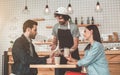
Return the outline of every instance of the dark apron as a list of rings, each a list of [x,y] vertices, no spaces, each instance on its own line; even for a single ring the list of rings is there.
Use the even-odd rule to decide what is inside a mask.
[[[70,29],[62,30],[64,29],[58,29],[58,36],[59,44],[59,48],[67,48],[65,47],[70,48],[74,45],[72,44],[74,44],[72,35],[70,31]],[[62,68],[60,69],[55,69],[55,75],[64,75],[66,71],[76,71],[80,72],[81,70],[81,68]],[[78,48],[73,52],[72,51],[71,56],[76,59],[79,60],[80,59],[79,55]],[[67,59],[63,56],[61,56],[60,64],[66,64],[67,63]]]

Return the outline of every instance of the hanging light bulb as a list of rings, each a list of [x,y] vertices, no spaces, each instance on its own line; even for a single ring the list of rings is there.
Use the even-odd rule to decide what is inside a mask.
[[[48,4],[48,0],[47,1],[47,5],[45,7],[45,11],[44,9],[45,13],[45,14],[49,14],[50,12],[50,10]]]
[[[95,10],[98,12],[102,11],[102,9],[99,2],[97,2]]]
[[[96,7],[97,10],[101,9],[100,8],[100,4],[101,3],[97,2]]]
[[[25,2],[25,8],[23,10],[23,14],[30,14],[30,12],[27,5],[27,0]]]
[[[47,4],[45,7],[45,13],[48,14],[49,14],[50,10],[49,12],[49,6]]]
[[[69,1],[69,3],[67,9],[69,14],[72,14],[73,12],[72,5],[71,7],[70,0]]]

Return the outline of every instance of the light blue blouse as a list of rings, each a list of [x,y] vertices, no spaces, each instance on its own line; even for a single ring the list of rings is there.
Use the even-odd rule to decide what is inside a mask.
[[[85,51],[85,53],[84,57],[80,60],[78,62],[78,66],[85,66],[87,70],[88,75],[110,75],[109,72],[108,64],[105,56],[104,49],[103,45],[100,43],[96,41],[92,44],[92,45],[90,49]]]

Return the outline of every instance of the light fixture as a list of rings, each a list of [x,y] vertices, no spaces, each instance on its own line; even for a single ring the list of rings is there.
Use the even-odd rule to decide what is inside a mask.
[[[30,10],[28,8],[27,4],[27,0],[25,0],[25,6],[23,10],[23,14],[30,14]]]
[[[50,12],[50,10],[48,4],[48,0],[47,0],[46,5],[44,10],[45,14],[49,14]]]
[[[101,12],[102,10],[102,9],[99,2],[97,2],[95,9],[96,12]]]
[[[69,1],[69,3],[67,9],[69,14],[72,14],[73,12],[72,6],[70,2],[70,0]]]

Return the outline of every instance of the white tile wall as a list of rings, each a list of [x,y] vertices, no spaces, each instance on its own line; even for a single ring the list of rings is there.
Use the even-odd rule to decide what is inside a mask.
[[[46,0],[28,0],[28,9],[30,10],[30,14],[28,15],[23,14],[22,11],[24,7],[25,3],[25,0],[0,0],[0,10],[1,8],[0,15],[0,63],[2,62],[1,60],[3,52],[3,51],[7,50],[10,45],[9,41],[14,40],[22,34],[22,25],[25,20],[33,18],[41,18],[50,19],[54,19],[54,20],[48,20],[41,22],[39,22],[38,30],[38,34],[42,36],[46,36],[44,37],[49,38],[51,37],[51,29],[46,29],[45,26],[48,25],[54,25],[56,22],[56,20],[54,18],[53,14],[56,9],[61,6],[66,7],[68,6],[69,0],[48,0],[49,2],[48,4],[51,10],[51,12],[49,15],[45,15],[43,10],[46,4]],[[81,15],[84,19],[84,23],[86,23],[86,18],[94,16],[95,22],[95,23],[99,23],[101,26],[99,27],[101,34],[106,34],[114,32],[114,31],[119,32],[120,30],[120,0],[98,0],[100,3],[103,10],[102,12],[95,12],[95,6],[97,1],[95,0],[71,0],[71,2],[74,12],[71,16],[74,22],[74,18],[77,17],[78,19],[79,24],[80,22]],[[84,45],[81,45],[80,49],[83,49]],[[1,72],[2,74],[1,70],[2,71],[0,67],[0,74]],[[1,63],[0,65],[1,68]]]

